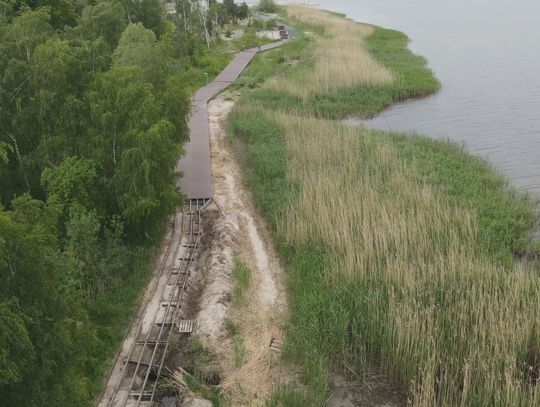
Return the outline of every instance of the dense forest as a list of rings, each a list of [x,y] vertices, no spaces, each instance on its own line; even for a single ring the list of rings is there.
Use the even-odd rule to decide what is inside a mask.
[[[108,363],[127,324],[134,303],[146,278],[154,249],[164,230],[166,219],[183,199],[174,186],[179,175],[173,170],[187,136],[186,119],[191,91],[226,63],[229,54],[213,50],[214,28],[247,16],[247,6],[211,1],[178,0],[176,16],[166,17],[164,5],[157,0],[0,0],[0,404],[8,406],[89,406],[98,391]]]

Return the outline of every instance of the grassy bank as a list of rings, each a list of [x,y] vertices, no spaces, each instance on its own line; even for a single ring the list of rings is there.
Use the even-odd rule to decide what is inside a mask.
[[[259,88],[245,94],[230,117],[230,132],[236,144],[257,206],[270,222],[281,254],[288,267],[290,316],[285,353],[286,359],[302,367],[307,392],[280,387],[270,405],[322,405],[327,397],[330,373],[337,372],[357,378],[374,370],[384,372],[401,386],[414,406],[537,406],[540,402],[538,379],[540,372],[540,284],[537,271],[513,258],[528,249],[527,234],[535,218],[531,202],[508,187],[506,181],[486,163],[452,144],[428,139],[349,128],[333,120],[352,114],[371,116],[392,102],[433,92],[439,85],[421,58],[406,50],[406,36],[394,31],[359,25],[329,14],[302,8],[289,8],[289,16],[314,33],[302,50],[288,45],[275,54],[265,55],[266,67],[256,61],[239,83],[251,86],[265,79]],[[339,67],[336,58],[351,56]],[[271,78],[270,67],[278,72],[278,78]]]

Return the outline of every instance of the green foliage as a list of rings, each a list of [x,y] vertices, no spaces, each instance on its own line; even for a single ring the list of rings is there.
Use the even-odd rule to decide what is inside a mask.
[[[257,9],[262,12],[271,13],[275,13],[279,10],[274,0],[260,0],[258,4]]]
[[[246,291],[249,287],[250,282],[251,278],[251,269],[239,260],[237,258],[234,263],[233,271],[234,287],[234,300],[237,305],[241,304],[244,298]]]
[[[116,47],[121,34],[124,30],[127,24],[125,17],[126,11],[123,5],[118,1],[101,1],[94,5],[88,5],[83,10],[80,24],[77,28],[81,31],[82,36],[86,39],[94,41],[102,37],[112,49]]]
[[[162,89],[168,77],[172,72],[173,59],[166,54],[165,50],[156,40],[154,32],[144,27],[140,22],[136,24],[129,24],[122,34],[117,47],[113,54],[113,63],[117,66],[130,66],[137,67],[141,72],[145,81],[151,83],[155,88]]]
[[[243,2],[238,8],[238,10],[237,15],[239,19],[243,20],[248,18],[249,16],[249,8],[245,2]]]
[[[440,194],[459,206],[468,208],[474,213],[479,225],[478,251],[496,259],[507,268],[512,266],[516,255],[527,254],[529,242],[528,233],[535,216],[531,199],[519,193],[513,188],[509,186],[506,178],[497,172],[481,158],[471,156],[460,146],[423,137],[408,137],[394,133],[392,140],[400,156],[404,161],[415,165],[429,185],[436,187]]]
[[[259,54],[246,69],[241,76],[232,86],[238,88],[246,87],[255,88],[266,80],[272,77],[279,77],[289,74],[293,65],[295,69],[299,69],[298,65],[303,65],[307,63],[306,55],[312,47],[309,39],[304,37],[294,41],[291,41],[272,51]]]
[[[233,346],[235,357],[235,363],[237,367],[241,367],[244,363],[247,353],[243,339],[240,335],[237,335],[233,337]]]
[[[238,7],[235,3],[234,0],[223,0],[224,11],[234,23],[238,17]]]
[[[158,0],[143,0],[136,2],[126,1],[128,11],[128,15],[130,22],[140,22],[147,28],[153,31],[158,37],[160,34],[163,26],[165,14],[164,3]]]
[[[12,150],[11,146],[5,143],[1,142],[0,143],[0,161],[4,161],[6,164],[8,160],[8,152]]]
[[[67,207],[76,204],[89,207],[93,207],[95,204],[98,181],[97,180],[98,175],[96,161],[89,159],[83,159],[73,156],[66,158],[57,168],[45,168],[42,174],[42,182],[50,198],[59,203]]]
[[[193,361],[192,372],[188,372],[189,374],[184,377],[187,385],[191,391],[205,399],[211,400],[214,407],[218,407],[223,405],[219,392],[219,388],[217,387],[215,367],[215,355],[210,352],[201,342],[199,338],[193,336],[189,343],[188,350],[189,356]]]
[[[266,20],[265,24],[265,28],[268,30],[272,30],[276,28],[277,27],[277,23],[275,19],[273,18],[269,18],[271,19]]]
[[[258,18],[255,18],[251,23],[251,27],[258,31],[264,29],[264,21]]]
[[[121,340],[140,292],[147,280],[155,246],[163,235],[165,220],[182,200],[176,189],[175,163],[182,152],[181,144],[188,138],[186,119],[190,109],[189,94],[205,81],[204,71],[213,75],[223,69],[232,56],[223,49],[208,49],[200,30],[200,14],[194,9],[185,23],[166,21],[159,1],[125,2],[110,0],[76,4],[80,18],[74,13],[75,3],[68,0],[52,0],[45,2],[2,2],[0,8],[0,200],[0,236],[0,397],[2,404],[22,406],[90,406],[99,390],[110,358]]]
[[[244,33],[242,37],[234,41],[236,48],[243,50],[256,47],[262,45],[272,42],[273,41],[267,38],[258,37],[254,28],[247,28]]]
[[[26,196],[13,200],[11,212],[1,212],[0,221],[0,298],[15,305],[19,318],[14,318],[16,314],[6,315],[4,306],[3,321],[11,330],[15,329],[22,334],[20,343],[15,347],[9,344],[14,338],[4,337],[2,348],[6,347],[10,353],[28,349],[25,359],[11,361],[12,377],[19,376],[17,380],[5,381],[0,387],[0,397],[10,405],[45,405],[47,401],[63,399],[73,401],[72,397],[84,396],[84,384],[67,381],[74,369],[84,363],[85,353],[79,351],[77,344],[82,341],[86,351],[92,350],[95,342],[86,322],[84,313],[76,304],[77,294],[69,290],[73,277],[72,263],[60,252],[60,244],[55,229],[57,216],[55,208]],[[53,389],[59,393],[49,393],[46,389]],[[13,370],[13,362],[18,364],[17,370]]]
[[[6,302],[0,302],[0,342],[4,345],[0,350],[0,386],[15,384],[21,381],[24,373],[35,356],[33,348],[26,325],[27,318],[22,312],[18,310],[15,304]]]
[[[136,147],[129,148],[123,153],[113,180],[119,199],[120,208],[124,217],[135,227],[134,232],[152,235],[158,231],[168,215],[174,211],[181,201],[181,195],[176,191],[175,174],[171,171],[181,152],[181,148],[172,140],[173,126],[168,122],[163,120],[152,126],[148,131],[140,133],[137,137]]]
[[[37,2],[37,7],[42,7],[49,11],[49,13],[51,16],[51,25],[55,28],[60,29],[65,27],[63,26],[70,26],[72,27],[76,25],[78,21],[78,16],[75,9],[75,2],[72,0],[41,0]]]

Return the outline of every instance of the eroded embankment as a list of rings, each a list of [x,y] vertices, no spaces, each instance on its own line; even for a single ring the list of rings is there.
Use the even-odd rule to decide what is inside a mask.
[[[213,210],[212,237],[204,267],[203,280],[204,287],[200,299],[200,311],[197,317],[196,339],[210,356],[204,362],[205,366],[200,366],[206,376],[218,377],[220,394],[223,399],[235,406],[250,406],[263,405],[274,383],[282,381],[288,376],[289,370],[285,370],[280,361],[280,344],[283,334],[284,313],[286,304],[283,282],[283,274],[264,220],[257,215],[252,207],[249,192],[244,189],[241,174],[225,140],[224,120],[235,102],[222,95],[211,101],[208,106],[210,126],[214,199],[220,207]],[[195,391],[187,400],[188,406],[198,396]]]

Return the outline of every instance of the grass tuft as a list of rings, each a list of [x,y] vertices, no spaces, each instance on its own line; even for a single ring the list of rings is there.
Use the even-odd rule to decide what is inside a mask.
[[[233,268],[234,290],[234,301],[237,306],[241,304],[244,299],[246,291],[249,287],[250,282],[251,278],[251,269],[239,260],[235,259]]]

